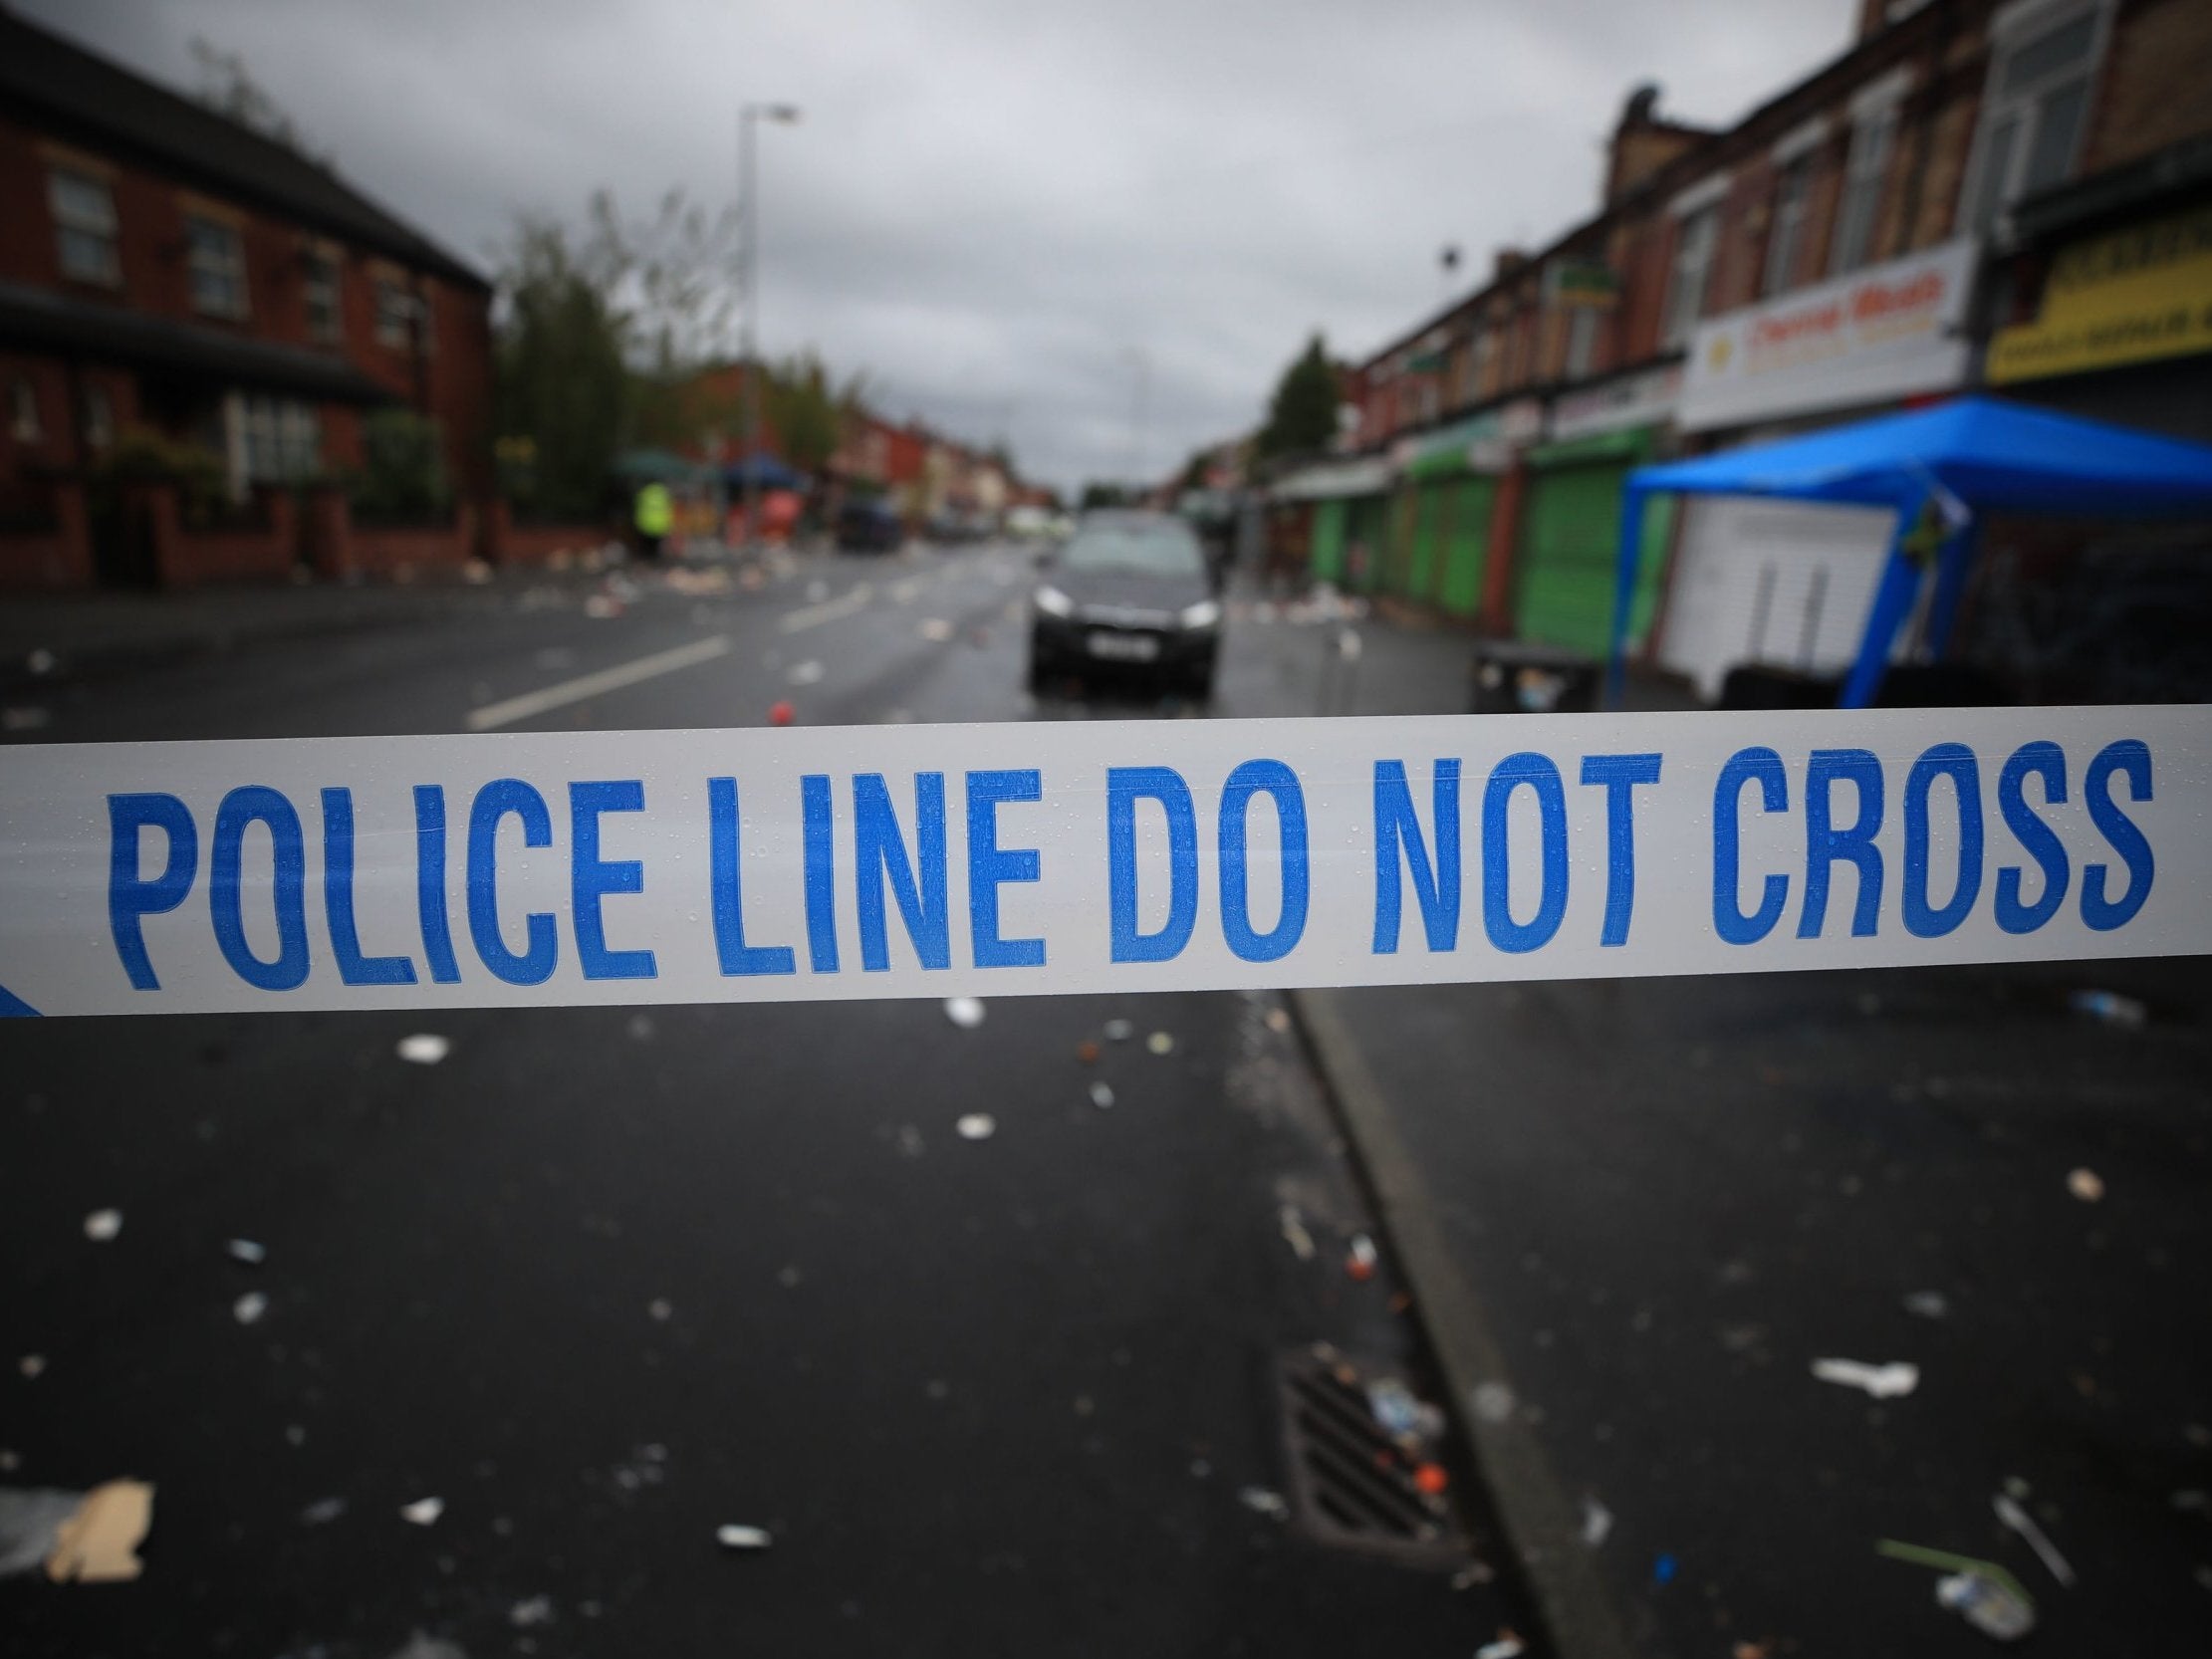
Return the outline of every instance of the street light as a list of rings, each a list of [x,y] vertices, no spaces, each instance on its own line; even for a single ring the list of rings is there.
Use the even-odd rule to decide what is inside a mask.
[[[740,354],[744,377],[741,449],[745,536],[747,548],[758,546],[759,471],[757,451],[761,432],[760,368],[757,359],[759,207],[755,127],[762,118],[783,124],[797,124],[802,115],[794,104],[743,104],[740,111],[741,276],[742,295]]]

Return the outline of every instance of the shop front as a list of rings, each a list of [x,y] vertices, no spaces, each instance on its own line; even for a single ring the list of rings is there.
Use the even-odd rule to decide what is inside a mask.
[[[1499,493],[1499,477],[1542,428],[1543,407],[1533,399],[1518,399],[1409,441],[1398,453],[1399,475],[1383,589],[1392,595],[1470,620],[1480,612]]]

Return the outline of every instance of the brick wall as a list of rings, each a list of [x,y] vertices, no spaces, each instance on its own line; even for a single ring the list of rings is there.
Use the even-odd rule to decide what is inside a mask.
[[[2140,158],[2167,145],[2212,131],[2212,7],[2199,0],[2123,0],[2114,20],[2081,171],[2092,172]]]

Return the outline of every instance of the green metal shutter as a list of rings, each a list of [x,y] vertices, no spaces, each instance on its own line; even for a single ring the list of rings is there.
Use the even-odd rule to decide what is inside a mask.
[[[1629,465],[1622,461],[1604,460],[1553,467],[1533,476],[1524,511],[1518,622],[1520,637],[1602,656],[1609,645],[1616,581],[1616,554],[1621,496]],[[1662,497],[1646,509],[1629,633],[1631,641],[1646,632],[1655,605],[1659,569],[1672,525],[1672,501]]]
[[[1403,593],[1410,598],[1426,601],[1431,597],[1435,580],[1438,546],[1442,539],[1442,524],[1447,504],[1448,484],[1431,481],[1417,485],[1414,491],[1414,514]]]
[[[1370,592],[1376,590],[1381,580],[1389,525],[1389,498],[1381,495],[1359,497],[1352,503],[1348,525],[1346,555],[1347,574],[1345,587],[1352,592]]]
[[[1315,505],[1310,544],[1310,568],[1312,580],[1340,584],[1343,578],[1347,520],[1349,503],[1342,498],[1324,500]]]
[[[1448,536],[1438,592],[1439,602],[1448,613],[1461,616],[1473,616],[1480,607],[1490,526],[1496,492],[1495,480],[1476,476],[1459,482],[1451,507]]]

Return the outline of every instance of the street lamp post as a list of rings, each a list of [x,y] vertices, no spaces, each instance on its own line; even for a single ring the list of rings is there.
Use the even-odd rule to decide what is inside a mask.
[[[741,282],[742,296],[740,354],[743,375],[741,462],[743,474],[743,519],[747,549],[758,547],[759,476],[758,449],[761,431],[761,371],[757,356],[759,209],[756,124],[763,118],[784,124],[797,124],[802,113],[793,104],[747,104],[740,107]]]

